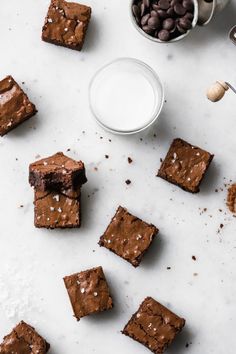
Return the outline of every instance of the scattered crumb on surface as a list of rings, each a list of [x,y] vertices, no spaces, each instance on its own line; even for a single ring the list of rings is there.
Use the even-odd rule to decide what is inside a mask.
[[[109,155],[106,154],[105,157],[107,160],[109,157]]]
[[[192,258],[192,260],[196,261],[196,256],[193,255]]]
[[[128,179],[124,182],[128,185],[132,184],[131,183],[131,180]]]
[[[133,161],[131,157],[128,157],[128,162],[130,165]]]

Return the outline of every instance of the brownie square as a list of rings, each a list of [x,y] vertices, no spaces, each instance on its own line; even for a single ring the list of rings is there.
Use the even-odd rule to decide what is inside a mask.
[[[91,8],[87,6],[79,4],[80,3],[67,2],[63,0],[52,0],[50,5],[48,11],[42,31],[42,39],[43,41],[58,45],[77,50],[81,50],[84,42],[87,30],[91,15]]]
[[[44,158],[33,163],[29,167],[29,181],[30,185],[34,187],[39,191],[72,189],[76,189],[87,181],[85,173],[85,169],[84,165],[82,161],[76,161],[66,156],[61,152],[59,152],[47,158]]]
[[[116,254],[132,264],[135,267],[139,266],[140,263],[146,251],[147,251],[158,232],[158,229],[154,225],[146,223],[135,216],[131,215],[124,207],[119,206],[114,217],[112,219],[104,234],[100,237],[99,245],[105,247]]]
[[[37,113],[35,105],[31,102],[27,96],[21,88],[11,76],[7,76],[6,78],[0,81],[0,136],[3,136],[23,122],[31,117]]]
[[[163,178],[169,182],[174,184],[187,191],[193,193],[199,192],[199,188],[203,178],[214,156],[208,152],[190,144],[183,140],[178,138],[173,141],[165,158],[158,172],[157,176]]]
[[[9,354],[13,353],[20,354],[44,354],[48,352],[50,345],[37,333],[33,327],[22,321],[12,330],[12,332],[5,337],[1,345],[0,343],[0,354]]]
[[[64,191],[59,193],[55,191],[51,192],[50,191],[42,192],[35,190],[34,211],[34,221],[35,227],[40,228],[46,228],[50,229],[59,228],[71,228],[80,227],[81,223],[81,205],[80,198],[81,194],[79,187],[77,191],[69,190]]]
[[[181,331],[185,324],[185,320],[179,317],[173,313],[165,307],[150,297],[147,297],[140,306],[138,310],[132,317],[125,327],[122,333],[126,335],[139,342],[156,354],[159,353],[163,353],[169,346],[175,338],[176,335]]]
[[[74,313],[75,317],[79,320],[83,317],[88,315],[110,309],[113,307],[113,303],[105,277],[103,270],[101,266],[91,269],[84,271],[68,276],[64,277],[64,281],[70,300]]]

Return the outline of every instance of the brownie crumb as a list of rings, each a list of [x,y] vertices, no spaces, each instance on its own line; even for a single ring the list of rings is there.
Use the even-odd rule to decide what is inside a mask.
[[[131,183],[131,180],[128,179],[124,182],[128,185],[132,184]]]
[[[224,226],[224,224],[221,223],[220,226],[221,230]]]
[[[196,261],[196,256],[193,255],[192,258],[192,260]]]
[[[161,157],[160,160],[161,164],[163,161],[163,159]]]
[[[172,268],[168,266],[167,269],[168,270],[170,270]]]
[[[109,157],[109,155],[106,154],[105,157],[107,160]]]
[[[133,161],[132,158],[128,157],[128,162],[130,165]]]

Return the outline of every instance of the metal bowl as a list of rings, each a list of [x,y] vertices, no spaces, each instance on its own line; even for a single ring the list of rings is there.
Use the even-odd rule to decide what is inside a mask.
[[[132,7],[135,1],[136,0],[131,0],[130,3],[130,14],[132,22],[134,26],[138,32],[148,39],[154,42],[161,43],[173,43],[181,40],[187,36],[192,30],[196,25],[198,21],[198,0],[193,0],[194,6],[194,17],[192,23],[192,28],[185,33],[175,38],[168,41],[161,41],[160,39],[153,37],[142,30],[142,29],[137,23],[133,14]]]

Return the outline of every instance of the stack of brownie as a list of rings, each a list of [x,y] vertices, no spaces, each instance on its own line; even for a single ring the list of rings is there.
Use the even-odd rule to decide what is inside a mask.
[[[29,184],[34,187],[35,191],[34,198],[34,223],[36,227],[41,228],[43,227],[52,229],[57,228],[69,228],[80,227],[81,223],[81,186],[87,181],[84,164],[82,161],[76,161],[66,156],[61,152],[59,152],[54,155],[40,160],[29,165]]]

